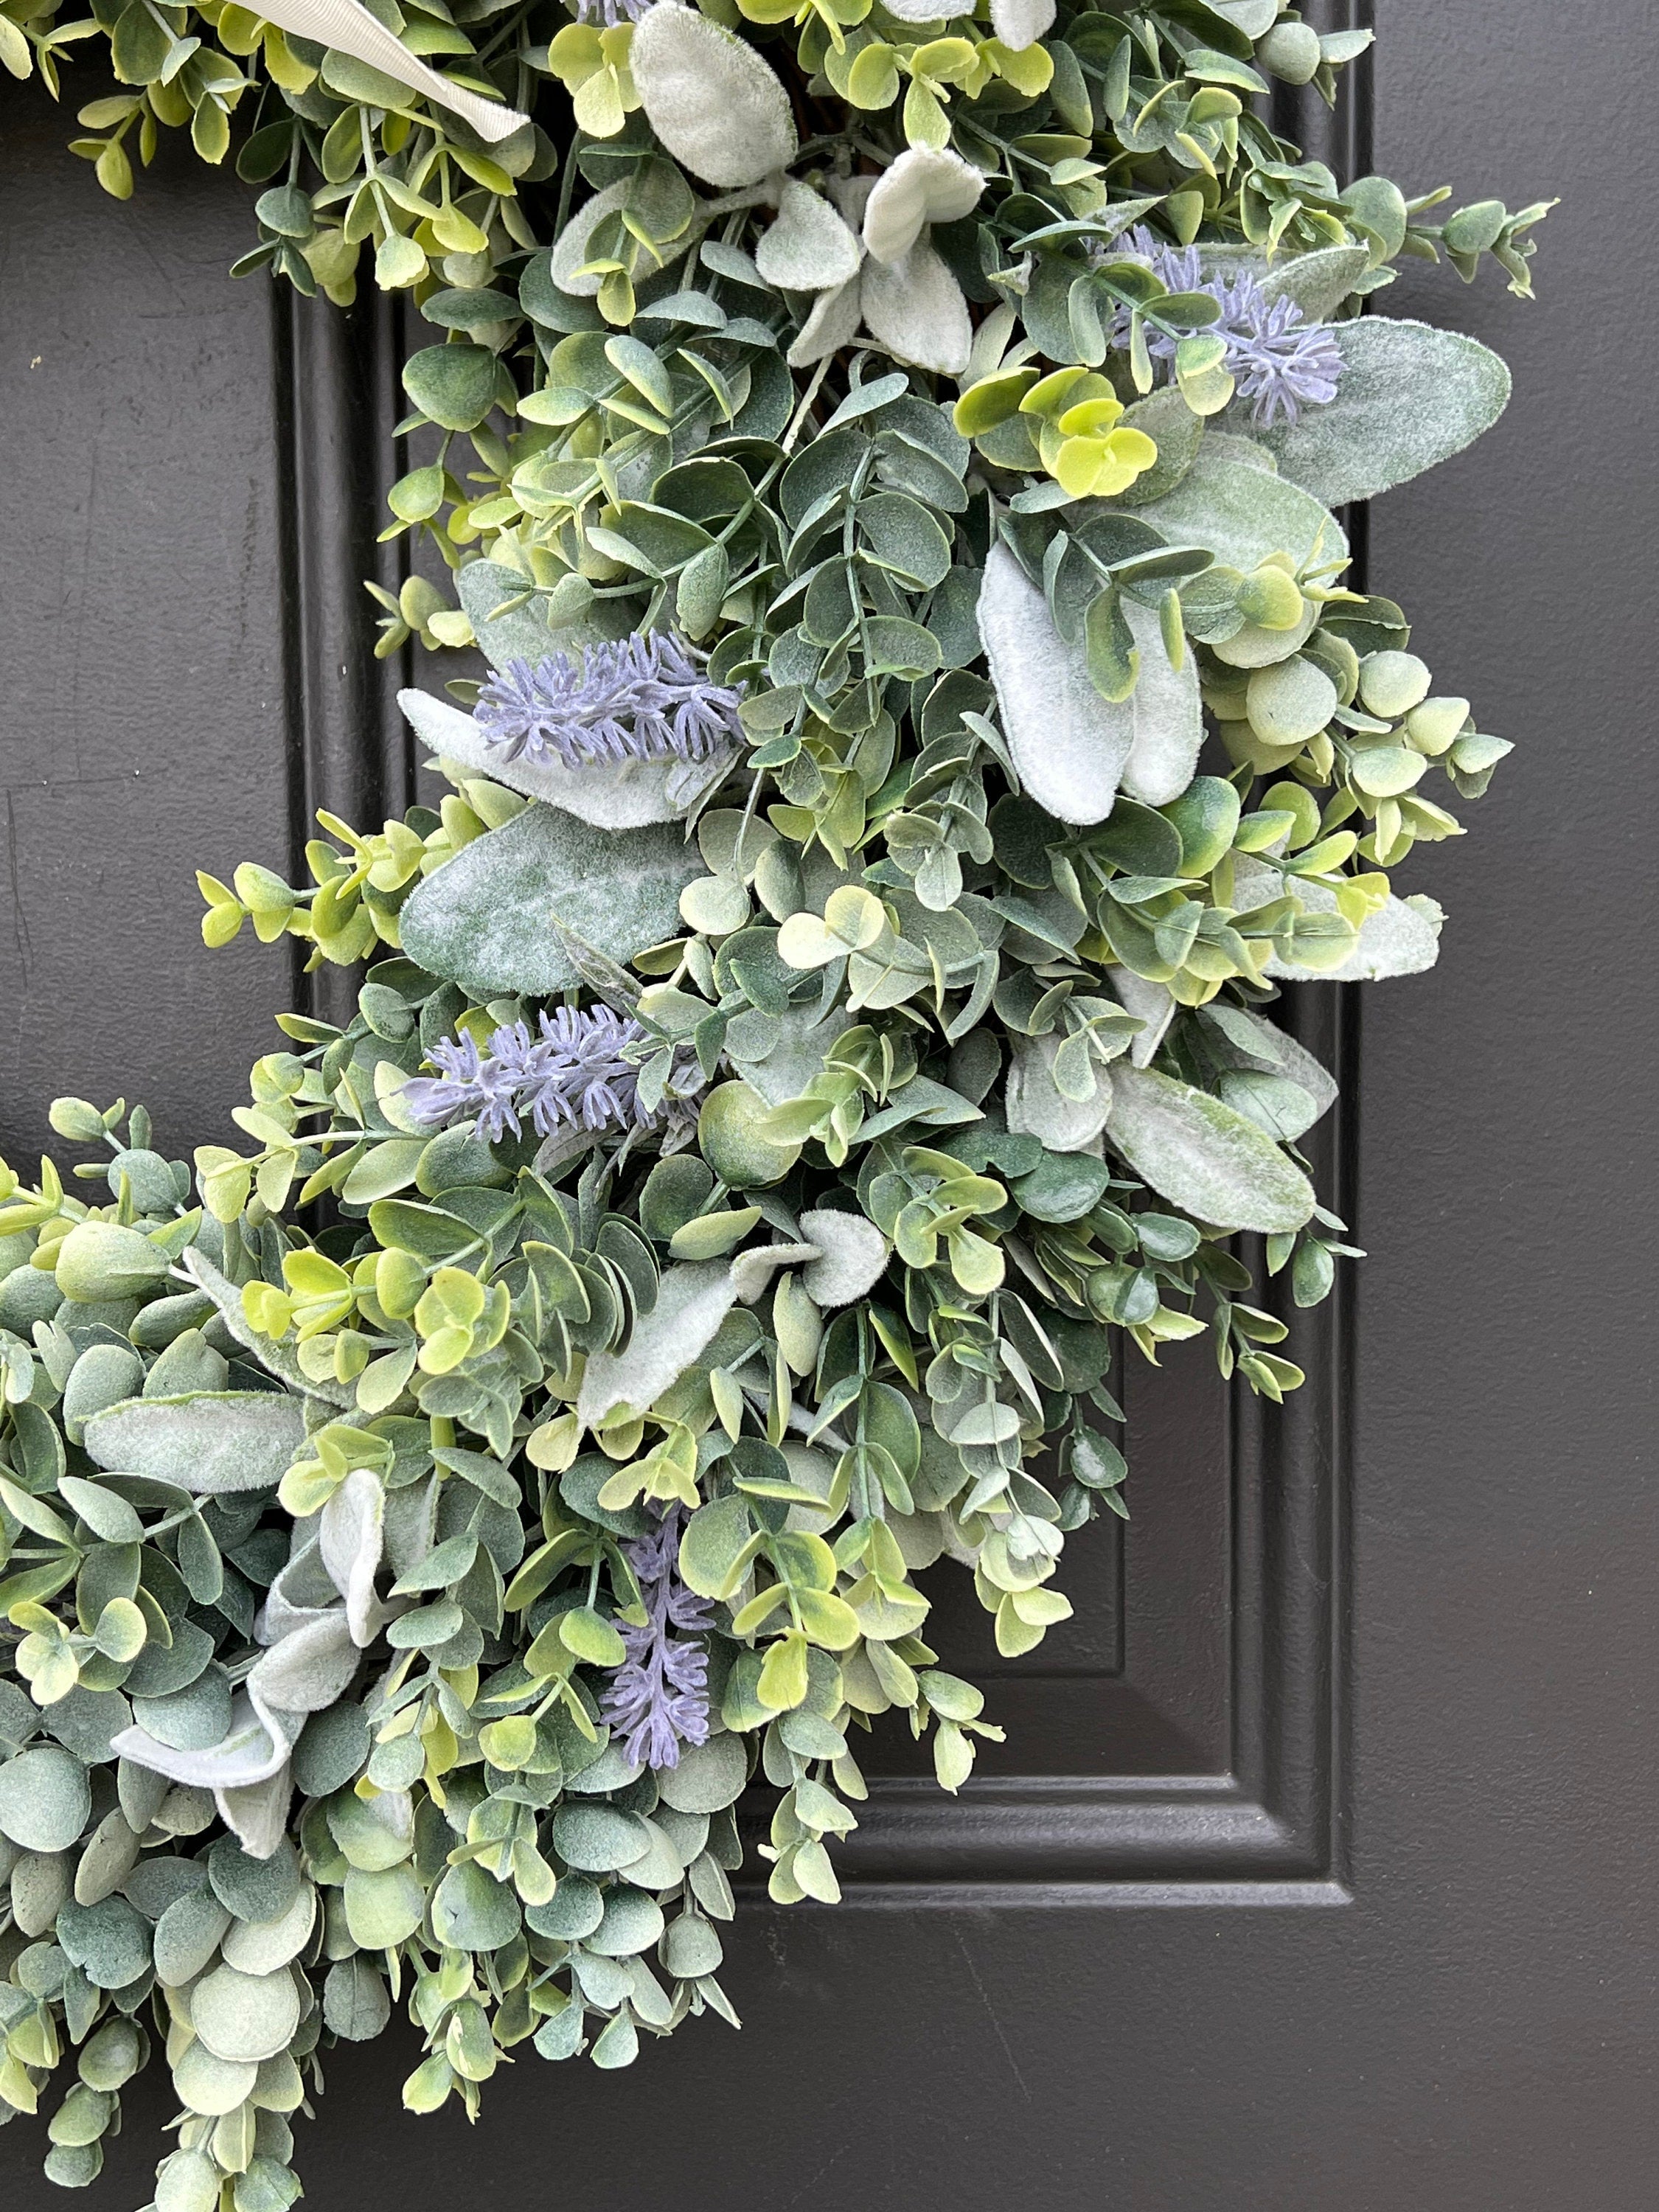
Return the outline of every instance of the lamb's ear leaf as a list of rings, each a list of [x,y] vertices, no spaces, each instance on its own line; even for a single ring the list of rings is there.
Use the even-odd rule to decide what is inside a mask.
[[[577,1407],[579,1419],[590,1426],[600,1421],[614,1406],[623,1402],[642,1412],[679,1377],[709,1343],[738,1295],[731,1267],[723,1261],[671,1266],[663,1273],[653,1312],[637,1322],[625,1352],[598,1352],[588,1358]]]
[[[276,1773],[261,1782],[244,1786],[217,1789],[215,1793],[216,1807],[222,1820],[249,1856],[262,1860],[272,1857],[285,1839],[293,1786],[289,1765],[286,1760]]]
[[[272,1730],[245,1689],[234,1696],[228,1732],[219,1742],[201,1748],[178,1748],[164,1743],[137,1725],[114,1736],[111,1746],[118,1757],[190,1786],[230,1790],[260,1783],[283,1770],[301,1723],[299,1714],[283,1716],[287,1726]]]
[[[1114,1072],[1114,1098],[1105,1129],[1109,1145],[1152,1188],[1198,1220],[1216,1228],[1288,1234],[1311,1218],[1316,1196],[1310,1182],[1259,1126],[1207,1093],[1156,1071],[1120,1066]]]
[[[1443,914],[1435,901],[1419,894],[1403,899],[1391,894],[1382,908],[1365,918],[1353,951],[1336,967],[1316,969],[1273,957],[1264,965],[1263,973],[1272,979],[1287,981],[1369,981],[1425,972],[1436,963]],[[1322,888],[1298,883],[1296,895],[1307,904],[1315,904],[1309,892]]]
[[[872,258],[866,260],[860,281],[863,321],[873,339],[896,359],[940,374],[958,376],[966,369],[973,335],[967,303],[954,274],[925,240],[920,240],[899,260],[890,265]]]
[[[819,1248],[821,1256],[804,1268],[800,1281],[811,1297],[822,1308],[839,1308],[862,1297],[878,1281],[887,1264],[890,1247],[878,1229],[861,1214],[821,1208],[801,1216],[802,1233]]]
[[[641,950],[678,934],[679,891],[702,870],[700,857],[677,830],[663,824],[605,832],[550,805],[531,805],[502,828],[477,838],[417,887],[400,913],[403,951],[428,972],[488,996],[510,993],[544,994],[574,987],[581,979],[547,921],[551,912],[599,951],[624,964]]]
[[[1288,553],[1299,568],[1316,557],[1320,565],[1341,561],[1348,551],[1346,539],[1332,514],[1309,490],[1228,450],[1233,439],[1212,430],[1206,435],[1189,471],[1171,491],[1135,510],[1174,544],[1203,545],[1221,562],[1249,574],[1274,552]],[[1270,446],[1269,434],[1261,433],[1259,441]]]
[[[301,1401],[286,1392],[228,1391],[125,1401],[89,1417],[84,1426],[85,1449],[100,1468],[162,1480],[199,1496],[248,1491],[276,1485],[306,1434]]]
[[[931,222],[957,221],[971,212],[984,191],[984,173],[947,148],[910,146],[896,158],[875,183],[866,203],[861,234],[866,251],[884,264],[902,260]]]
[[[1418,893],[1403,899],[1391,893],[1382,908],[1366,917],[1349,950],[1335,944],[1339,957],[1320,965],[1284,958],[1275,952],[1264,964],[1263,974],[1276,981],[1368,981],[1424,972],[1436,964],[1444,912],[1432,898]],[[1242,913],[1270,903],[1289,889],[1304,908],[1314,915],[1337,915],[1337,896],[1326,886],[1307,879],[1285,878],[1279,870],[1255,856],[1241,854],[1235,861],[1235,911]]]
[[[1093,1146],[1107,1123],[1114,1099],[1114,1078],[1097,1064],[1092,1069],[1095,1088],[1090,1099],[1079,1101],[1063,1093],[1054,1076],[1054,1062],[1063,1039],[1054,1034],[1012,1041],[1005,1097],[1007,1126],[1012,1133],[1037,1137],[1048,1151],[1056,1153],[1082,1152]]]
[[[771,67],[745,42],[678,0],[652,7],[635,27],[628,64],[653,131],[669,153],[703,181],[725,190],[748,186],[788,166],[799,143],[788,94]]]
[[[1126,1010],[1146,1024],[1133,1037],[1129,1051],[1133,1066],[1142,1068],[1147,1066],[1155,1055],[1176,1011],[1176,1002],[1164,984],[1149,981],[1122,967],[1114,969],[1109,980],[1114,994]]]
[[[1283,297],[1292,301],[1310,324],[1327,323],[1371,264],[1370,251],[1364,246],[1332,246],[1276,263],[1262,273],[1262,289],[1269,301]]]
[[[785,290],[823,291],[840,288],[857,274],[861,257],[859,241],[830,204],[799,180],[787,178],[782,185],[778,216],[757,244],[755,255],[757,269],[767,283]]]
[[[1467,335],[1405,319],[1368,316],[1338,326],[1334,334],[1346,364],[1334,401],[1304,409],[1297,422],[1251,432],[1277,454],[1281,475],[1331,506],[1364,500],[1401,484],[1467,447],[1498,419],[1512,388],[1510,370],[1498,355]]]
[[[821,292],[786,356],[790,368],[810,367],[852,342],[861,320],[861,287],[856,277],[836,290]]]
[[[731,1273],[738,1298],[746,1304],[754,1304],[765,1291],[779,1268],[814,1263],[823,1258],[822,1249],[816,1243],[795,1242],[751,1248],[738,1255],[731,1262]]]
[[[1022,51],[1042,39],[1053,24],[1056,13],[1055,0],[991,0],[992,27],[998,41],[1012,51]]]
[[[1170,804],[1192,783],[1204,737],[1198,670],[1194,652],[1187,650],[1179,671],[1172,665],[1164,640],[1158,611],[1126,596],[1121,603],[1139,655],[1139,676],[1129,702],[1133,741],[1122,770],[1122,788],[1133,797],[1154,806]]]
[[[1293,1141],[1331,1108],[1340,1094],[1337,1082],[1311,1053],[1265,1018],[1243,1007],[1206,1008],[1206,1049],[1229,1072],[1279,1081],[1301,1092],[1308,1103],[1296,1109],[1297,1126],[1291,1126],[1277,1112],[1280,1133]],[[1221,1088],[1226,1096],[1228,1078],[1224,1073]]]
[[[457,575],[457,591],[480,648],[497,672],[515,659],[524,659],[532,669],[546,656],[566,651],[579,657],[583,646],[598,639],[603,633],[590,621],[577,620],[554,627],[547,618],[548,594],[526,599],[530,581],[517,571],[495,562],[481,559],[466,564]]]
[[[383,1552],[386,1492],[378,1474],[364,1468],[351,1470],[320,1510],[319,1527],[321,1555],[331,1577],[343,1599],[352,1642],[365,1647],[378,1632],[384,1615],[374,1587]]]
[[[557,758],[538,762],[507,758],[505,747],[491,745],[474,717],[428,694],[408,690],[398,693],[399,704],[418,738],[443,761],[558,808],[597,828],[610,831],[681,819],[688,801],[678,793],[688,780],[680,773],[689,765],[671,757],[650,762],[599,762],[572,769]],[[724,760],[710,763],[710,774],[719,773]]]
[[[978,605],[977,620],[1000,705],[1002,726],[1017,772],[1032,799],[1060,821],[1084,826],[1108,817],[1135,735],[1132,705],[1105,701],[1090,678],[1085,651],[1060,637],[1042,590],[1030,582],[1010,550],[1000,541],[988,556]]]
[[[345,1607],[332,1608],[281,1638],[258,1658],[246,1679],[248,1692],[263,1719],[268,1709],[283,1717],[283,1723],[268,1723],[267,1726],[293,1725],[289,1717],[326,1709],[337,1701],[356,1671],[360,1655],[349,1623]]]

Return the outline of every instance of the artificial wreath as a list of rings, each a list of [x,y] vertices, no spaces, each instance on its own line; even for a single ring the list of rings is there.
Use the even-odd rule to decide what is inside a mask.
[[[1301,1380],[1232,1241],[1243,1231],[1310,1305],[1349,1247],[1296,1149],[1336,1085],[1271,1017],[1281,982],[1406,975],[1434,961],[1441,910],[1389,880],[1416,843],[1448,838],[1509,747],[1433,684],[1393,600],[1351,589],[1339,513],[1465,447],[1503,409],[1507,372],[1469,337],[1368,312],[1401,256],[1500,264],[1522,297],[1539,216],[1337,179],[1268,128],[1273,82],[1334,88],[1370,33],[1320,34],[1276,0],[1177,0],[1117,14],[1054,0],[287,0],[276,9],[114,0],[59,24],[56,0],[3,0],[0,60],[49,84],[76,42],[106,36],[119,90],[82,108],[77,148],[121,197],[165,130],[189,127],[198,151],[263,185],[252,268],[349,302],[362,256],[441,333],[403,369],[426,460],[392,489],[393,520],[453,572],[458,602],[418,575],[386,605],[384,648],[479,647],[491,671],[402,701],[449,794],[374,830],[324,817],[298,886],[255,861],[203,878],[207,942],[294,938],[362,975],[349,1025],[289,1014],[236,1118],[252,1149],[162,1154],[143,1109],[58,1100],[52,1126],[96,1158],[4,1181],[1,1215],[0,2118],[34,2112],[60,2063],[76,2076],[49,2118],[51,2178],[89,2182],[127,2081],[163,2041],[182,2112],[155,2192],[161,2212],[283,2212],[299,2192],[289,2131],[333,2040],[371,2038],[403,2002],[427,2043],[404,2102],[468,2109],[507,2051],[620,2066],[691,2013],[735,2017],[718,1978],[745,1787],[771,1785],[770,1896],[836,1899],[830,1842],[855,1826],[864,1733],[896,1711],[957,1790],[994,1723],[932,1644],[919,1572],[944,1559],[969,1571],[1004,1654],[1026,1653],[1071,1609],[1056,1581],[1066,1535],[1122,1504],[1112,1357],[1210,1333],[1223,1370],[1275,1400]]]

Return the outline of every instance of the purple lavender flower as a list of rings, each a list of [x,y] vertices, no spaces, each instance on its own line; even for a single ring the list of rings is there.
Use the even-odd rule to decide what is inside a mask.
[[[1269,301],[1257,276],[1245,270],[1231,276],[1203,277],[1199,248],[1170,246],[1155,239],[1145,226],[1137,226],[1125,242],[1132,254],[1146,262],[1170,292],[1206,291],[1218,300],[1222,313],[1207,329],[1224,341],[1226,369],[1236,378],[1239,397],[1253,402],[1253,419],[1261,426],[1297,420],[1301,405],[1328,404],[1334,397],[1346,364],[1331,331],[1324,325],[1309,325],[1299,307],[1285,297]],[[1153,328],[1146,332],[1147,351],[1155,361],[1168,364],[1174,360],[1177,340]],[[1120,307],[1115,323],[1114,343],[1128,344],[1129,311]],[[1091,255],[1097,263],[1111,257],[1114,248],[1100,246]]]
[[[741,736],[738,710],[745,687],[713,685],[703,672],[704,655],[671,632],[659,631],[584,647],[580,665],[567,653],[550,654],[532,670],[525,659],[516,659],[483,686],[473,714],[489,745],[505,747],[507,758],[541,764],[554,756],[572,769],[596,763],[677,757],[685,762],[707,760]]]
[[[575,0],[577,19],[586,23],[598,23],[603,27],[614,27],[623,21],[636,22],[647,12],[654,0]]]
[[[594,1130],[614,1125],[653,1126],[664,1110],[645,1109],[638,1096],[640,1048],[649,1042],[642,1025],[601,1005],[585,1011],[565,1006],[539,1014],[538,1039],[522,1021],[496,1029],[483,1054],[468,1033],[439,1041],[428,1055],[441,1074],[414,1079],[404,1087],[404,1100],[412,1119],[424,1128],[437,1128],[464,1115],[476,1115],[480,1133],[491,1142],[521,1134],[521,1115],[527,1114],[537,1133],[546,1138],[560,1127]],[[677,1050],[665,1103],[671,1113],[678,1101],[702,1086],[701,1072],[689,1050]]]
[[[659,1770],[678,1766],[683,1745],[705,1743],[709,1731],[706,1647],[690,1638],[705,1634],[712,1626],[711,1607],[681,1582],[678,1565],[682,1508],[672,1503],[655,1531],[627,1545],[628,1558],[640,1585],[648,1620],[644,1626],[620,1628],[629,1656],[611,1677],[601,1698],[603,1716],[621,1735],[628,1760]]]

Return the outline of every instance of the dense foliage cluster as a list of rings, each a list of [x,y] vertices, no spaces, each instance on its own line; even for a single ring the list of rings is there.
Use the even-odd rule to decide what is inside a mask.
[[[1297,1147],[1336,1086],[1267,1012],[1284,981],[1410,975],[1435,958],[1440,908],[1390,880],[1417,845],[1450,837],[1506,750],[1412,653],[1401,606],[1352,587],[1339,514],[1467,446],[1504,404],[1503,364],[1468,338],[1370,312],[1402,255],[1499,264],[1524,296],[1536,208],[1463,207],[1305,161],[1263,119],[1274,80],[1331,91],[1370,33],[1320,35],[1276,0],[1181,0],[1126,12],[1012,0],[941,18],[926,0],[606,0],[240,6],[3,0],[0,61],[46,78],[102,38],[123,89],[82,107],[78,147],[118,196],[168,129],[263,185],[252,268],[345,302],[361,276],[409,289],[435,335],[403,372],[428,459],[394,487],[392,526],[441,556],[386,605],[385,646],[479,647],[491,671],[403,701],[448,795],[374,830],[323,817],[300,884],[254,860],[202,880],[210,945],[252,929],[362,972],[348,1025],[289,1014],[237,1118],[245,1143],[165,1158],[142,1109],[58,1100],[52,1125],[95,1158],[0,1194],[1,2117],[33,2112],[63,2061],[77,2076],[50,2118],[52,2177],[85,2184],[153,2039],[164,2042],[184,2116],[157,2185],[159,2212],[283,2212],[296,2194],[290,2130],[330,2041],[374,2036],[403,2002],[426,2039],[407,2103],[465,2102],[517,2047],[617,2067],[689,2014],[732,2012],[718,1979],[744,1786],[770,1784],[770,1895],[835,1900],[830,1843],[856,1826],[863,1735],[896,1710],[957,1790],[994,1725],[929,1640],[923,1570],[959,1564],[1014,1656],[1071,1612],[1056,1579],[1066,1536],[1122,1501],[1112,1358],[1208,1333],[1223,1370],[1274,1400],[1301,1381],[1231,1240],[1244,1231],[1312,1305],[1348,1247]]]

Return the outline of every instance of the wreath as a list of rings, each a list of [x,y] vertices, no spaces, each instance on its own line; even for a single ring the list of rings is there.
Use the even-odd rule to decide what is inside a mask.
[[[1118,14],[1057,0],[94,0],[93,18],[59,24],[56,0],[3,0],[0,59],[53,92],[70,47],[104,37],[119,89],[82,107],[76,147],[118,198],[174,129],[258,183],[255,268],[348,304],[365,256],[434,330],[402,370],[422,460],[390,493],[421,567],[385,605],[382,649],[478,647],[489,669],[401,698],[447,794],[375,829],[323,815],[299,885],[257,860],[201,880],[210,946],[252,929],[361,974],[348,1024],[289,1013],[235,1117],[246,1144],[167,1158],[142,1108],[58,1099],[52,1126],[93,1159],[0,1178],[0,2118],[33,2112],[61,2066],[46,2172],[84,2185],[154,2040],[163,2042],[182,2114],[155,2188],[158,2212],[282,2212],[298,2196],[291,2130],[333,2041],[373,2038],[402,2002],[426,2041],[404,2104],[466,2107],[509,2051],[619,2067],[691,2014],[736,2018],[719,1978],[745,1788],[770,1785],[769,1896],[835,1901],[832,1850],[867,1794],[857,1747],[882,1715],[901,1715],[954,1791],[998,1727],[931,1643],[920,1571],[954,1562],[1018,1656],[1071,1613],[1057,1576],[1067,1537],[1124,1504],[1113,1358],[1208,1334],[1223,1371],[1274,1401],[1302,1380],[1239,1249],[1311,1306],[1351,1249],[1297,1148],[1337,1085],[1272,1016],[1282,983],[1405,976],[1434,962],[1442,911],[1393,872],[1460,824],[1509,746],[1435,689],[1395,601],[1352,586],[1340,513],[1464,448],[1504,408],[1508,373],[1472,338],[1365,309],[1406,257],[1501,267],[1521,297],[1542,214],[1337,178],[1269,127],[1273,84],[1335,90],[1370,33],[1320,33],[1276,0],[1174,0]]]

